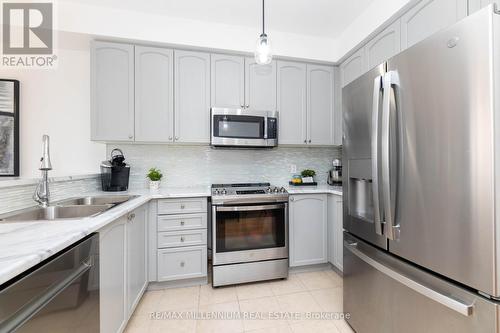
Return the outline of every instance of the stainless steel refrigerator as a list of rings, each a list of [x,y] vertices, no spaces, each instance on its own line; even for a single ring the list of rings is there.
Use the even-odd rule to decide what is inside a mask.
[[[344,229],[344,311],[349,314],[348,322],[356,332],[500,332],[500,223],[500,125],[500,16],[491,5],[408,49],[372,70],[343,89]]]

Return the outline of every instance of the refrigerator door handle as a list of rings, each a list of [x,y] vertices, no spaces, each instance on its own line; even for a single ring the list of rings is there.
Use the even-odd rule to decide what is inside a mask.
[[[416,292],[453,310],[467,317],[472,316],[474,309],[474,304],[465,304],[457,299],[451,298],[445,294],[430,288],[410,278],[395,271],[372,258],[360,250],[356,242],[352,242],[344,241],[344,246],[356,256],[380,272],[395,280]]]
[[[375,232],[379,235],[383,235],[382,226],[381,210],[379,193],[379,121],[380,97],[382,90],[383,75],[374,78],[372,117],[371,142],[371,152],[372,174],[372,192],[374,212],[374,216]]]
[[[386,225],[384,231],[388,239],[392,240],[396,240],[397,236],[395,224],[395,184],[391,184],[391,166],[390,143],[391,111],[391,98],[397,83],[395,72],[388,72],[384,75],[383,82],[383,103],[382,124],[381,129],[382,133],[381,144],[382,170],[381,174],[382,182],[382,191],[384,210],[385,221]]]

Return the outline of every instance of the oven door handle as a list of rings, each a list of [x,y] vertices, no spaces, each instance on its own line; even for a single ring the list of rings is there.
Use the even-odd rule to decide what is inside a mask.
[[[246,206],[218,206],[216,207],[216,211],[228,212],[235,211],[258,211],[271,210],[287,208],[286,207],[287,204],[283,203],[283,204],[268,205]]]

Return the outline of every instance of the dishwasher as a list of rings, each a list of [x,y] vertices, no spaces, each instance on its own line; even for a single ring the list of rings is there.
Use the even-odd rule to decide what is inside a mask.
[[[99,239],[98,234],[94,233],[54,255],[26,272],[0,286],[0,333],[14,332],[25,333],[35,332],[39,333],[68,332],[74,333],[81,332],[99,332]]]

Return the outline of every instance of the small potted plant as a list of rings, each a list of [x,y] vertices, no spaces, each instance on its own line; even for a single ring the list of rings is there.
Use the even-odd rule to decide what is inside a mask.
[[[306,169],[301,172],[302,180],[303,183],[313,183],[314,181],[314,177],[316,174],[316,172],[314,170]]]
[[[151,168],[148,173],[147,176],[147,177],[149,180],[149,186],[150,190],[158,190],[160,186],[161,180],[163,176],[160,170],[156,168]]]

